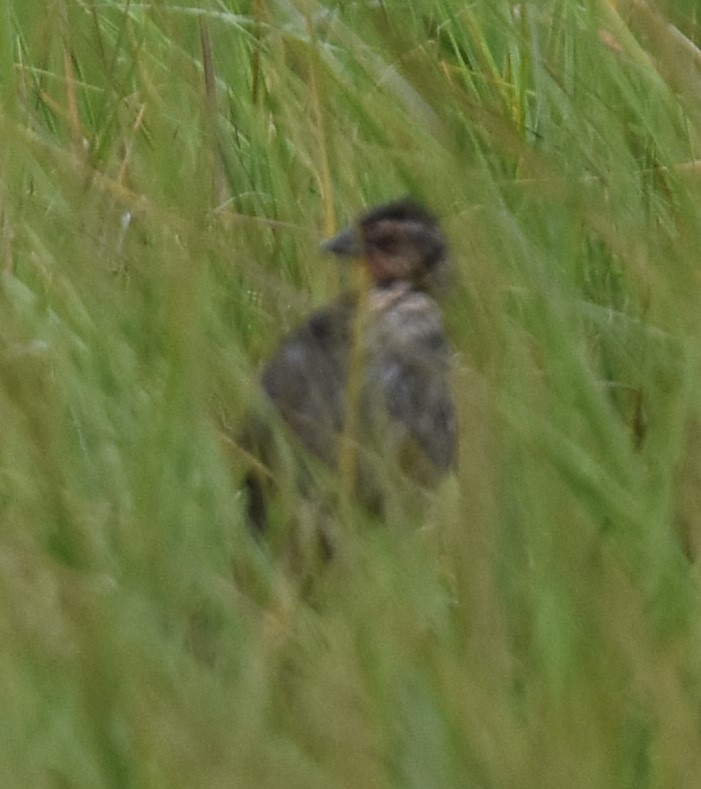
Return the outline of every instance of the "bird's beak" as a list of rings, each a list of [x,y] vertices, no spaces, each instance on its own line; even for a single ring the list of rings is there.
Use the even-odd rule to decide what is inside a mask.
[[[343,257],[361,257],[364,253],[358,230],[354,227],[348,227],[336,235],[322,242],[321,249],[326,252],[330,252]]]

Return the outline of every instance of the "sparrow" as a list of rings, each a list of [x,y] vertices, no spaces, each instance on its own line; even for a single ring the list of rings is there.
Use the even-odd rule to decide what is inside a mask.
[[[458,442],[454,403],[449,384],[452,352],[445,335],[438,301],[449,267],[447,243],[436,219],[417,202],[403,199],[378,206],[360,216],[354,224],[323,243],[321,249],[357,266],[361,285],[311,314],[307,320],[283,339],[265,365],[259,378],[269,416],[252,420],[239,441],[255,464],[245,475],[248,518],[255,531],[266,530],[267,504],[281,466],[280,440],[270,421],[281,421],[286,427],[298,459],[303,455],[318,460],[369,512],[382,517],[388,490],[399,477],[422,489],[430,489],[455,467]],[[302,472],[297,482],[309,497],[310,484]]]

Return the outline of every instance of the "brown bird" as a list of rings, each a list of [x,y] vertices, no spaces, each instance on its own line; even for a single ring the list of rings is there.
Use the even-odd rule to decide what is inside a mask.
[[[370,512],[382,516],[389,489],[395,489],[398,476],[423,489],[431,487],[456,464],[457,437],[453,401],[449,386],[450,350],[444,334],[440,310],[434,296],[448,269],[447,246],[436,219],[414,201],[403,200],[382,205],[361,216],[355,224],[322,244],[323,249],[364,266],[366,286],[341,296],[334,303],[313,313],[306,322],[284,338],[262,371],[261,382],[267,398],[304,451],[341,477],[341,481]],[[257,530],[266,528],[266,502],[280,463],[280,442],[266,420],[258,419],[245,431],[240,444],[259,461],[246,477],[249,519]],[[296,485],[309,487],[303,473]]]

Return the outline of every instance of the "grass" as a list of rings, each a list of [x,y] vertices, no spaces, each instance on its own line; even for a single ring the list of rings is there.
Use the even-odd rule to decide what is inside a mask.
[[[2,327],[0,351],[0,702],[4,720],[0,774],[7,787],[330,787],[695,787],[701,760],[701,618],[698,563],[701,540],[701,240],[701,35],[694,1],[625,1],[338,3],[304,0],[170,4],[83,0],[7,0],[0,9],[0,244]],[[441,491],[423,528],[370,528],[352,511],[342,517],[344,556],[305,597],[244,531],[239,481],[244,463],[231,437],[255,400],[257,365],[308,309],[336,293],[345,275],[318,255],[317,241],[370,205],[409,192],[438,212],[452,243],[457,283],[444,311],[454,348],[461,441],[460,471]]]

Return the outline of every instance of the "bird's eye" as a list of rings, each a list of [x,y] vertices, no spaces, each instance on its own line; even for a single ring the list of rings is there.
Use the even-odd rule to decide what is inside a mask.
[[[382,253],[389,254],[397,253],[398,245],[396,237],[392,236],[381,236],[373,240],[373,246]]]

